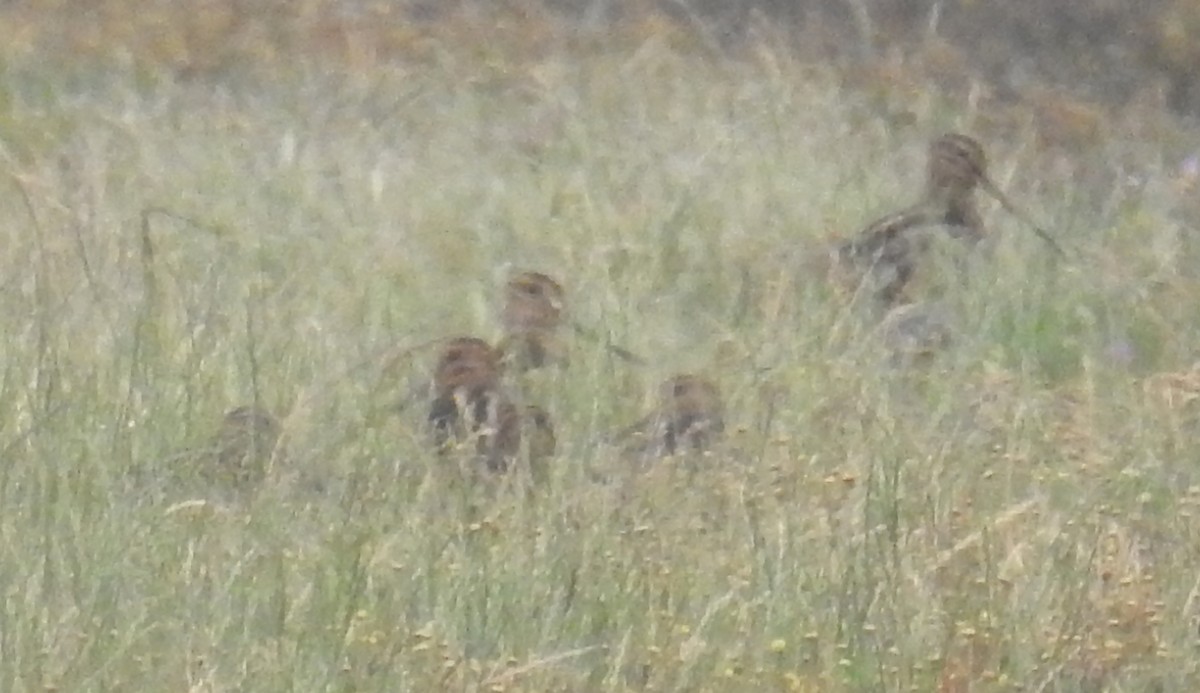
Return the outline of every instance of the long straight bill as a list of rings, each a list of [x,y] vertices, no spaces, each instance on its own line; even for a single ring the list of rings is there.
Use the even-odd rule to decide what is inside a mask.
[[[1051,235],[1037,224],[1027,215],[1020,211],[994,183],[986,176],[981,179],[983,188],[997,200],[1006,211],[1028,226],[1061,257],[1066,257],[1065,251]]]
[[[570,324],[576,333],[585,338],[600,343],[610,352],[628,363],[641,366],[647,365],[647,361],[628,350],[613,343],[607,336],[603,336],[599,334],[594,330],[589,328],[578,322],[572,321]]]

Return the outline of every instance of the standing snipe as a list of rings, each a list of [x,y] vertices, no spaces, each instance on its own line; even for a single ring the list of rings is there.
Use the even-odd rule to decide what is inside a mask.
[[[653,412],[625,430],[620,437],[628,439],[630,451],[643,454],[668,455],[690,451],[703,451],[709,448],[724,430],[724,409],[719,390],[712,382],[696,375],[682,374],[667,379],[659,386],[658,405]]]
[[[490,416],[494,417],[494,402],[499,386],[502,369],[501,354],[481,338],[459,337],[450,340],[440,353],[433,377],[434,398],[430,406],[428,418],[437,446],[443,450],[454,440],[461,440],[474,433]]]
[[[967,135],[952,133],[940,136],[931,143],[928,154],[925,189],[921,200],[913,206],[875,221],[852,238],[837,245],[834,258],[839,270],[857,286],[867,282],[865,289],[887,308],[903,302],[904,290],[915,272],[917,263],[926,243],[912,232],[932,226],[943,226],[952,237],[974,244],[985,236],[985,228],[976,205],[975,192],[979,187],[996,199],[1005,210],[1029,226],[1059,254],[1064,252],[1053,239],[1010,202],[988,175],[986,155],[980,143]]]
[[[518,407],[500,386],[503,367],[502,354],[483,340],[473,337],[459,337],[449,341],[440,354],[434,376],[434,398],[431,403],[428,418],[437,447],[444,451],[457,443],[474,442],[476,453],[490,471],[505,471],[519,452],[522,439],[522,429],[528,426],[532,432],[527,444],[532,461],[553,455],[555,444],[554,430],[548,414],[536,406]]]
[[[559,333],[565,317],[565,292],[559,283],[547,275],[539,272],[521,272],[506,283],[504,295],[505,299],[501,316],[504,333],[500,348],[507,358],[511,359],[518,370],[526,370],[565,360],[565,351],[561,342]]]

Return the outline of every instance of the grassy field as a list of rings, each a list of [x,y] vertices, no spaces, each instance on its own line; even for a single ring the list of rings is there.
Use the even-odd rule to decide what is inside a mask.
[[[432,42],[421,61],[346,71],[308,62],[236,79],[173,79],[168,72],[7,64],[0,99],[3,220],[0,262],[0,689],[7,691],[1185,691],[1198,689],[1200,367],[1194,172],[1177,169],[1178,142],[1146,128],[1078,152],[1044,145],[1030,125],[1001,128],[979,103],[922,93],[871,93],[766,45],[736,61],[695,53],[652,33],[618,51],[552,51],[524,61]],[[956,318],[957,344],[921,372],[891,369],[875,334],[802,269],[805,250],[858,227],[916,195],[927,140],[946,129],[977,133],[991,152],[994,177],[1068,248],[1067,260],[1050,259],[1032,234],[989,204],[996,249],[960,291],[935,272],[923,282]],[[558,426],[559,450],[545,483],[462,484],[443,473],[421,430],[425,403],[410,396],[433,363],[426,339],[464,334],[497,337],[497,290],[513,269],[543,270],[565,281],[573,314],[651,362],[634,368],[585,339],[572,343],[570,368],[529,375],[519,386],[548,407]],[[659,380],[679,370],[703,373],[719,383],[729,406],[729,440],[702,460],[666,460],[641,476],[624,473],[608,435],[642,415]],[[206,444],[227,408],[258,401],[282,416],[286,451],[257,495],[235,498],[202,484],[189,451]]]

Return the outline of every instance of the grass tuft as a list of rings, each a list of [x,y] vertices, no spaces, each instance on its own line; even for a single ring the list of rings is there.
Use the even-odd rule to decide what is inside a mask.
[[[1035,148],[1031,130],[984,138],[1005,188],[1049,221],[1068,258],[1048,257],[1038,239],[997,210],[986,210],[994,247],[964,276],[951,248],[919,282],[952,323],[951,347],[915,368],[898,368],[876,330],[807,270],[804,253],[911,199],[927,134],[975,125],[964,105],[931,93],[913,96],[906,130],[832,69],[799,64],[767,43],[733,61],[647,25],[623,49],[553,50],[519,62],[502,49],[397,33],[388,40],[420,43],[423,62],[379,64],[365,57],[344,75],[273,64],[277,77],[185,78],[139,64],[102,70],[87,84],[14,65],[0,94],[1,198],[10,212],[0,224],[0,590],[0,690],[650,691],[1193,690],[1199,676],[1193,663],[1200,487],[1191,443],[1200,429],[1198,290],[1186,228],[1188,187],[1175,184],[1161,141],[1125,138],[1125,156],[1149,165],[1141,182],[1097,174],[1081,194],[1060,152]],[[499,337],[497,298],[510,269],[544,270],[563,281],[572,317],[601,338],[569,337],[569,367],[528,374],[521,385],[554,415],[559,451],[545,476],[474,483],[427,446],[422,388],[443,336]],[[657,384],[676,371],[705,373],[726,397],[726,441],[705,455],[669,457],[638,472],[610,441],[653,405]],[[259,405],[278,416],[280,437],[260,486],[229,494],[205,483],[204,454],[229,409]],[[647,359],[644,367],[615,356],[609,342]],[[160,50],[186,57],[167,34]]]

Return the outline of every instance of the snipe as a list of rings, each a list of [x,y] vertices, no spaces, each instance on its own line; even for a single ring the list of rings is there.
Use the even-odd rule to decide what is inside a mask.
[[[433,381],[433,400],[430,405],[428,417],[435,443],[440,449],[444,449],[454,441],[461,441],[478,430],[481,425],[496,414],[494,404],[499,387],[502,370],[501,354],[484,340],[474,337],[459,337],[449,340],[440,353],[435,367]]]
[[[519,371],[543,367],[549,363],[564,363],[567,355],[560,334],[565,317],[565,293],[561,285],[548,275],[537,272],[523,272],[511,278],[505,286],[501,321],[505,333],[499,348]]]
[[[212,480],[238,490],[246,490],[262,482],[266,477],[279,440],[281,429],[279,421],[266,409],[255,406],[240,406],[225,413],[218,431],[207,448],[209,454],[207,474]]]
[[[657,407],[654,411],[621,433],[619,437],[626,441],[631,452],[656,456],[671,455],[690,451],[699,452],[709,449],[724,430],[724,407],[718,388],[709,380],[693,374],[680,374],[667,379],[659,387]]]
[[[504,391],[501,382],[503,367],[502,354],[483,340],[475,337],[461,337],[450,340],[440,354],[434,373],[434,398],[430,405],[428,419],[436,446],[443,452],[456,445],[473,443],[477,455],[490,471],[505,471],[519,454],[523,430],[530,430],[527,442],[530,458],[534,461],[553,455],[556,443],[553,426],[546,411],[532,405],[520,406]]]
[[[1027,225],[1059,255],[1064,254],[1057,242],[1014,205],[989,177],[985,152],[978,141],[966,135],[951,133],[940,136],[929,145],[925,187],[921,200],[910,207],[877,220],[850,239],[838,244],[834,252],[834,260],[841,277],[862,288],[886,308],[903,302],[905,289],[915,273],[918,261],[928,242],[913,232],[937,226],[943,227],[950,236],[974,246],[987,234],[976,204],[975,191],[980,188],[997,200],[1004,209]]]

